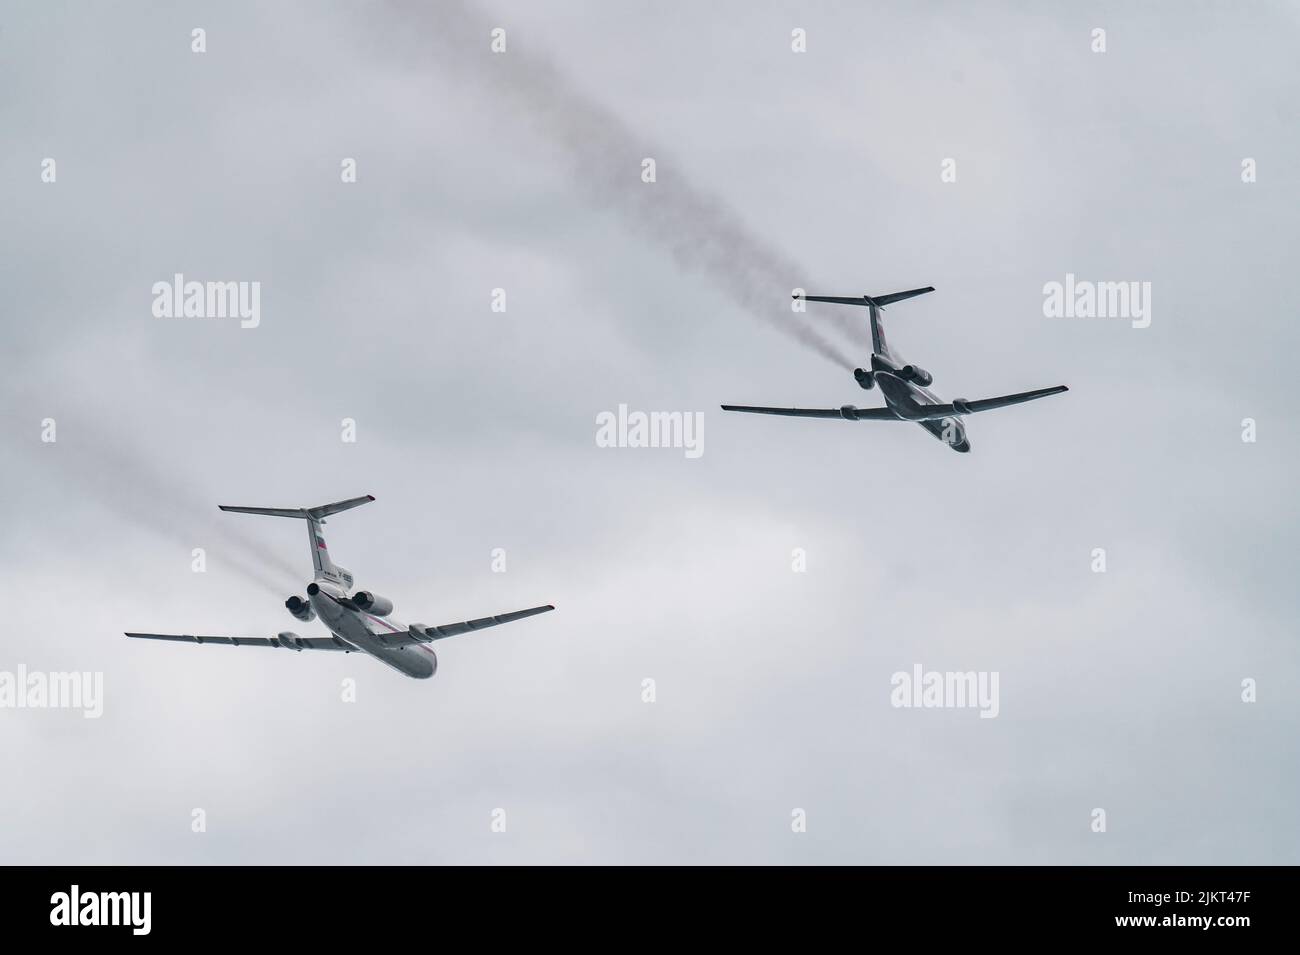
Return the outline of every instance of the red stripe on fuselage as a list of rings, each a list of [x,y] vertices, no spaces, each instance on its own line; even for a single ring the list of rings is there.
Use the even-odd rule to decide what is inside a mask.
[[[401,633],[406,632],[381,619],[360,611],[358,611],[361,616],[376,623],[394,633]],[[417,643],[412,645],[425,652],[436,659],[436,656],[432,649],[423,644]]]
[[[366,613],[360,612],[363,617],[374,622],[379,625],[387,628],[390,632],[399,633],[404,631],[381,619]]]

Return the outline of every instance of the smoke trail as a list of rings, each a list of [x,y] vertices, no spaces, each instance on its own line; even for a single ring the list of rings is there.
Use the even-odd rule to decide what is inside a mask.
[[[105,430],[97,428],[92,416],[80,415],[75,418],[85,427],[73,437],[63,434],[53,447],[26,440],[14,446],[26,452],[30,463],[55,480],[63,481],[134,527],[181,545],[186,555],[194,546],[203,546],[227,568],[267,592],[282,598],[299,587],[307,571],[269,553],[262,545],[227,524],[215,522],[216,504],[182,483],[176,475],[164,475],[149,465],[147,453],[120,435],[109,436]],[[203,518],[208,516],[209,524],[202,526]]]
[[[701,272],[743,309],[844,368],[854,368],[854,362],[790,307],[790,291],[806,273],[751,230],[726,202],[692,184],[676,164],[666,162],[661,150],[645,146],[644,139],[626,126],[617,115],[584,96],[548,61],[509,45],[505,54],[492,54],[487,47],[491,29],[496,25],[468,4],[452,0],[431,5],[399,5],[409,35],[424,53],[433,46],[440,62],[452,65],[460,77],[505,98],[564,150],[572,164],[577,188],[587,192],[595,203],[613,210],[639,234],[668,251],[680,268]],[[856,343],[864,342],[865,323],[834,312],[827,317]],[[648,155],[655,156],[660,175],[654,185],[640,182],[641,162]]]

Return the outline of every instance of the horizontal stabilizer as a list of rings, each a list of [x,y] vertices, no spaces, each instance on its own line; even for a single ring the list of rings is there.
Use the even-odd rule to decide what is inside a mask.
[[[935,287],[926,287],[893,293],[880,296],[873,296],[871,300],[881,307],[931,292],[935,291]]]
[[[372,495],[364,496],[310,508],[267,508],[219,505],[220,510],[230,512],[307,519],[319,521],[327,516],[356,507],[376,500]]]
[[[297,518],[306,518],[306,510],[299,508],[293,509],[262,508],[218,505],[220,510],[230,512]]]
[[[806,301],[863,306],[867,307],[872,306],[879,308],[923,294],[935,291],[934,286],[915,289],[876,296],[841,297],[837,296],[816,296],[810,295],[802,296]],[[796,295],[795,299],[801,297]]]
[[[374,501],[373,495],[359,497],[308,508],[268,508],[220,505],[219,510],[229,512],[303,519],[307,521],[307,528],[311,550],[315,579],[324,579],[352,587],[353,579],[348,572],[334,564],[329,554],[321,526],[325,523],[325,517]]]

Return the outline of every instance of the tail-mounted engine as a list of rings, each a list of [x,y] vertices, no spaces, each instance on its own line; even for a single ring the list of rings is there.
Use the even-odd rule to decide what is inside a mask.
[[[295,595],[288,598],[285,603],[286,609],[297,619],[304,622],[309,622],[315,619],[316,615],[314,610],[309,602],[304,598]]]
[[[898,377],[906,381],[911,381],[918,385],[923,387],[931,385],[933,381],[932,375],[927,371],[921,367],[909,364],[900,369],[898,373]]]
[[[392,601],[368,591],[358,591],[351,597],[352,601],[360,610],[379,617],[386,616],[392,612],[394,608]]]
[[[871,390],[875,385],[874,374],[861,368],[856,368],[853,373],[856,380],[860,387],[865,390]]]

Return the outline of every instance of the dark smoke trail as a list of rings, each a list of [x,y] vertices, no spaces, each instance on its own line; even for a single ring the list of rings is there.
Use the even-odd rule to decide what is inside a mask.
[[[33,467],[55,480],[65,482],[133,526],[183,546],[184,552],[201,545],[225,567],[262,589],[281,598],[297,590],[309,572],[267,552],[263,546],[226,523],[215,520],[217,502],[209,501],[174,475],[165,475],[149,465],[147,453],[123,437],[98,428],[92,416],[78,415],[76,435],[64,427],[54,445],[44,445],[32,440],[17,443]],[[201,526],[202,518],[208,518],[208,526]]]
[[[701,272],[743,309],[844,368],[854,368],[854,362],[790,307],[790,292],[806,272],[749,230],[737,212],[721,199],[690,183],[679,166],[666,161],[660,150],[649,147],[615,115],[581,93],[551,63],[508,44],[505,54],[492,54],[488,46],[490,31],[496,24],[469,5],[451,0],[427,5],[398,4],[397,8],[408,22],[408,34],[423,52],[433,47],[441,63],[452,64],[465,89],[464,79],[507,99],[565,151],[576,175],[576,187],[587,192],[595,203],[615,211],[632,229],[667,251],[681,268]],[[862,343],[865,323],[833,312],[826,317],[856,342]],[[641,160],[648,155],[655,157],[661,177],[653,185],[640,182]]]

